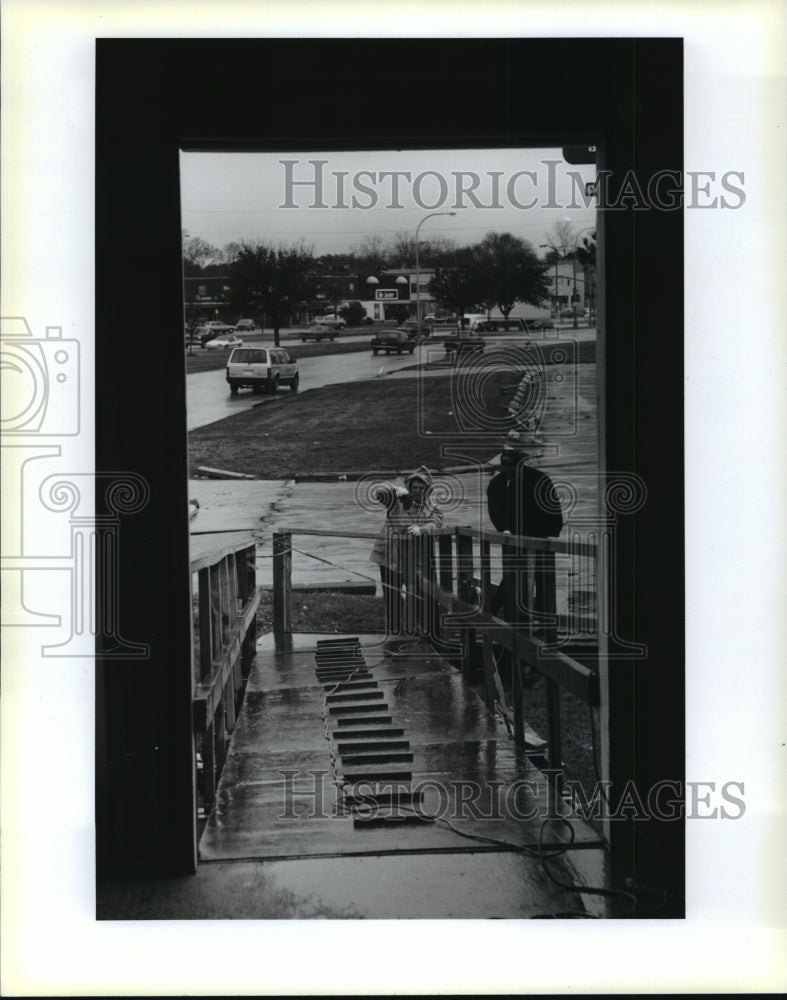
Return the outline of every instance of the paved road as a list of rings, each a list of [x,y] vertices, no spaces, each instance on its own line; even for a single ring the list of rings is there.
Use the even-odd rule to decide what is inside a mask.
[[[371,351],[340,355],[323,355],[298,361],[300,376],[300,392],[325,386],[395,375],[403,368],[411,368],[416,364],[443,360],[445,356],[442,342],[422,342],[414,355],[372,355]],[[231,396],[223,369],[189,375],[187,381],[187,427],[189,431],[225,418],[234,414],[272,401],[276,397],[255,394],[250,390],[241,390],[237,396]],[[564,329],[544,335],[546,341],[553,341],[557,338],[583,340],[595,338],[595,329],[578,330]],[[503,335],[486,341],[488,348],[521,340],[518,336],[507,337]],[[369,339],[368,335],[343,337],[342,341],[361,341]],[[418,371],[402,372],[401,377],[418,377]],[[441,371],[430,371],[430,374],[450,374],[451,368]],[[284,396],[290,395],[289,390],[284,389]],[[295,347],[286,343],[282,346]]]
[[[432,357],[444,357],[443,344],[426,344],[413,355],[373,355],[371,351],[340,355],[325,355],[299,360],[300,392],[329,385],[375,378],[414,364],[420,357],[425,361]],[[225,369],[189,375],[187,381],[188,430],[192,430],[255,406],[272,401],[272,396],[255,394],[250,390],[240,390],[237,396],[231,396],[225,377]],[[369,340],[369,336],[342,340]],[[289,389],[279,390],[289,395]]]

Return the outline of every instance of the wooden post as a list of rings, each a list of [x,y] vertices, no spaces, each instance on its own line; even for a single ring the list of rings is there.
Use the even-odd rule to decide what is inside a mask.
[[[220,703],[217,708],[213,720],[214,742],[214,750],[216,769],[216,780],[220,777],[224,764],[226,756],[226,737],[225,714],[224,704]]]
[[[442,588],[449,591],[453,590],[453,534],[441,534],[438,539],[439,555],[439,581]]]
[[[203,769],[203,795],[207,812],[215,799],[216,775],[215,734],[212,722],[203,730],[202,747]]]
[[[473,541],[471,536],[462,534],[462,528],[457,526],[456,531],[457,563],[457,584],[458,596],[465,601],[472,602],[474,598],[473,581],[474,570],[473,551]],[[462,628],[463,645],[462,672],[466,679],[471,676],[475,665],[476,651],[476,632],[474,628]]]
[[[557,807],[562,783],[562,742],[560,708],[560,689],[558,683],[546,677],[545,685],[550,773],[549,780],[553,803]],[[554,647],[557,642],[556,591],[555,555],[551,552],[538,553],[536,572],[539,610],[544,612],[545,632],[545,639],[548,647]]]
[[[488,636],[484,634],[483,641],[483,691],[484,701],[486,705],[490,710],[494,709],[496,698],[496,687],[494,677],[495,668],[494,659],[493,640]]]
[[[491,567],[490,542],[482,538],[481,543],[481,606],[484,611],[488,610],[490,602],[491,578]]]
[[[200,569],[198,575],[200,650],[200,679],[203,680],[210,673],[213,657],[210,568]]]
[[[277,651],[288,651],[293,649],[291,618],[291,570],[292,564],[291,543],[292,537],[290,533],[275,533],[273,537],[273,627],[275,647]]]
[[[221,647],[223,648],[229,643],[231,622],[235,615],[235,609],[231,606],[229,582],[228,557],[223,557],[218,566],[219,590],[219,604],[221,616]]]
[[[399,551],[403,562],[402,569],[405,588],[405,599],[403,613],[403,633],[410,636],[417,631],[419,618],[418,611],[418,586],[417,582],[418,570],[418,539],[406,534],[401,537]]]
[[[435,597],[427,597],[421,585],[422,628],[424,635],[432,640],[439,641],[442,634],[439,606]],[[430,584],[436,582],[434,537],[430,533],[422,538],[422,576]]]

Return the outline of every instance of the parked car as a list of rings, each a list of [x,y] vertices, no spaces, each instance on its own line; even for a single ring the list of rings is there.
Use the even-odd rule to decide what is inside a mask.
[[[264,391],[276,392],[281,385],[289,385],[292,391],[297,391],[299,384],[299,374],[296,360],[283,348],[239,347],[234,349],[227,362],[226,371],[226,378],[233,396],[241,387],[249,387],[256,392]]]
[[[560,310],[560,318],[573,318],[575,314],[574,307],[570,307]],[[584,317],[586,312],[585,307],[576,307],[576,317]]]
[[[311,323],[307,329],[300,332],[301,339],[304,343],[311,338],[318,342],[327,339],[334,340],[337,332],[335,327],[320,323]]]
[[[329,314],[321,317],[315,317],[314,323],[323,325],[340,331],[346,328],[346,322],[342,317],[335,314]]]
[[[247,319],[239,319],[235,325],[236,332],[251,331],[257,329],[257,323],[252,319]]]
[[[475,321],[470,327],[471,331],[480,333],[489,332],[528,332],[528,327],[526,321],[521,318],[510,318],[508,319],[498,318],[496,319],[488,319]]]
[[[223,350],[243,346],[243,340],[234,334],[226,334],[214,338],[206,342],[204,346],[206,350]]]
[[[482,336],[477,331],[464,331],[447,337],[444,343],[446,354],[456,354],[457,356],[464,353],[483,352],[484,348],[484,341]]]
[[[446,325],[455,322],[456,317],[449,313],[430,313],[423,317],[423,323],[428,326],[437,325]]]
[[[405,329],[399,328],[390,330],[382,330],[369,342],[374,356],[380,352],[401,354],[406,350],[412,355],[416,346],[416,342]]]

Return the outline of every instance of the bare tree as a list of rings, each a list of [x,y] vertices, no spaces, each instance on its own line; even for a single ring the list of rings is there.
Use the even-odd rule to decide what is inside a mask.
[[[191,237],[184,229],[183,234],[183,256],[184,262],[200,269],[218,261],[220,257],[220,251],[201,237]]]
[[[379,235],[371,235],[364,238],[360,243],[353,247],[353,253],[358,263],[359,270],[366,273],[373,273],[382,269],[387,266],[390,254],[390,249],[387,243]]]
[[[232,241],[224,245],[219,254],[221,263],[227,265],[231,265],[237,258],[244,245],[242,242]]]
[[[395,266],[408,267],[414,266],[416,254],[416,247],[414,235],[408,232],[399,232],[394,235],[390,242],[390,259]]]
[[[575,246],[575,236],[573,224],[566,220],[559,220],[545,236],[545,244],[553,250],[560,258],[564,258],[569,254],[574,252]]]

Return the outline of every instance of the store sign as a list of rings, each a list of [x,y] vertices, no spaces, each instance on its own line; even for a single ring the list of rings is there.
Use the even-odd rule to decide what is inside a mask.
[[[399,296],[398,289],[378,289],[375,289],[375,299],[379,301],[383,301],[398,300]]]

